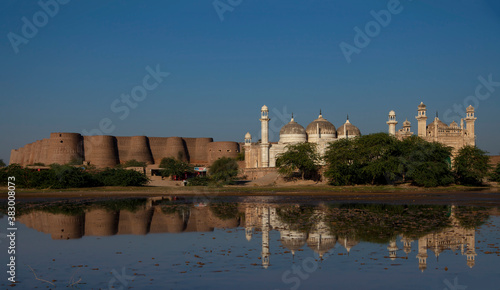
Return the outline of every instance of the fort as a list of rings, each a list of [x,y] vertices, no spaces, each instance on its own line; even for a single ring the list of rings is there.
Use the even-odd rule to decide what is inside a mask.
[[[138,136],[125,137],[104,135],[84,136],[78,133],[67,133],[57,132],[50,134],[50,138],[42,139],[11,151],[10,164],[18,163],[22,166],[33,165],[37,163],[50,164],[65,164],[75,161],[80,161],[84,164],[93,165],[99,168],[112,167],[133,160],[156,166],[147,167],[157,167],[163,158],[170,157],[194,164],[205,166],[209,165],[219,158],[224,157],[237,158],[240,149],[238,142],[214,142],[213,138],[156,137]]]

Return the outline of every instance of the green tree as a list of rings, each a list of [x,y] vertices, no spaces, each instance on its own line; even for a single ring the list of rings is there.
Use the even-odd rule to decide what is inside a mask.
[[[340,140],[330,143],[325,154],[324,159],[327,164],[327,168],[325,175],[329,180],[330,184],[339,186],[342,185],[353,185],[360,182],[360,170],[361,166],[359,158],[357,156],[354,139],[340,139]]]
[[[324,158],[327,164],[325,175],[329,180],[330,184],[335,185],[370,184],[393,184],[397,182],[411,182],[415,185],[422,186],[434,186],[447,185],[453,182],[453,176],[450,170],[449,158],[452,149],[439,143],[428,142],[416,136],[411,137],[401,141],[385,133],[376,133],[348,140],[344,139],[330,143]]]
[[[276,160],[276,164],[279,173],[287,177],[292,177],[297,170],[300,175],[303,181],[306,178],[312,178],[316,176],[318,172],[318,164],[320,157],[316,149],[316,144],[312,143],[298,143],[300,144],[287,145],[284,153],[278,155]]]
[[[176,176],[181,176],[185,174],[185,173],[189,173],[194,172],[194,169],[189,164],[179,160],[172,158],[163,158],[160,163],[160,168],[164,168],[161,170],[161,174],[163,177]]]
[[[453,183],[454,179],[451,170],[450,158],[451,154],[451,148],[437,142],[428,142],[417,136],[412,136],[400,142],[399,148],[399,157],[398,172],[403,182],[410,182],[414,185],[427,187],[444,186]]]
[[[0,159],[0,167],[5,167],[6,165],[3,160],[4,159]]]
[[[490,175],[490,179],[491,181],[500,182],[500,163],[498,163],[493,171],[492,171]]]
[[[209,173],[212,178],[217,181],[225,183],[229,183],[232,180],[237,176],[239,171],[239,167],[235,159],[230,158],[226,157],[223,157],[213,162],[209,169]]]
[[[127,168],[128,167],[147,167],[147,166],[146,162],[140,162],[134,159],[126,161],[123,165],[123,167]]]
[[[489,157],[485,154],[488,153],[474,146],[463,146],[459,151],[457,156],[454,161],[454,171],[456,182],[463,185],[481,185],[484,177],[486,177],[490,168],[489,161]]]

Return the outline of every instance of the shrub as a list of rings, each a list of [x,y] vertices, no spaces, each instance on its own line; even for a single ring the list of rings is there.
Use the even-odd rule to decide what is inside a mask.
[[[224,183],[229,183],[238,175],[239,169],[237,162],[231,158],[223,157],[213,162],[214,163],[210,167],[209,172],[210,176],[215,180]]]

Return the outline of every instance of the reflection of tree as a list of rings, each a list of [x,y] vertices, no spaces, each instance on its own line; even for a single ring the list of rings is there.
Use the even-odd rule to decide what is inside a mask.
[[[363,204],[347,204],[343,205],[331,205],[328,216],[332,230],[340,237],[344,237],[353,240],[361,240],[376,243],[387,243],[394,239],[399,235],[403,235],[410,238],[415,239],[431,232],[449,227],[450,225],[449,217],[447,216],[448,210],[446,206],[429,206],[417,205],[413,206],[395,205]]]
[[[282,223],[284,223],[288,229],[301,231],[304,232],[309,232],[312,227],[317,220],[313,217],[315,208],[313,206],[305,205],[300,206],[298,205],[288,205],[284,206],[277,207],[276,213]]]
[[[238,218],[238,207],[237,209],[238,204],[236,203],[211,203],[210,205],[210,209],[213,214],[220,219],[223,220],[235,219]]]
[[[132,212],[135,212],[145,205],[147,200],[146,198],[135,198],[131,199],[124,199],[114,200],[96,201],[92,202],[86,201],[77,202],[71,201],[64,201],[44,203],[43,202],[37,203],[22,203],[18,205],[17,211],[17,215],[20,216],[33,212],[38,211],[56,214],[60,214],[72,216],[83,214],[87,210],[93,208],[102,208],[108,211],[115,211],[124,210]]]
[[[481,207],[470,207],[460,206],[455,209],[455,218],[459,221],[459,225],[467,229],[474,229],[484,224],[489,217],[489,214],[485,210],[485,208]]]

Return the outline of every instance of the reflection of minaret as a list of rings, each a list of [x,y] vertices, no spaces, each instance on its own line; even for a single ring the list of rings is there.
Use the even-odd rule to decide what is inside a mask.
[[[403,236],[401,237],[401,241],[403,244],[403,248],[404,252],[408,255],[411,251],[412,244],[411,246],[412,241],[410,238]]]
[[[397,257],[397,252],[399,249],[396,243],[396,238],[394,238],[390,243],[387,249],[388,249],[389,253],[389,256],[391,260],[395,260]]]
[[[467,259],[467,264],[471,269],[475,264],[475,256],[477,256],[477,254],[475,251],[475,231],[473,230],[467,230],[466,240],[467,244],[467,253],[466,251]]]
[[[423,273],[426,268],[427,268],[426,261],[427,257],[428,257],[427,253],[426,242],[426,238],[424,237],[418,239],[418,253],[416,257],[419,259],[419,268]]]
[[[270,254],[269,247],[269,236],[270,222],[269,224],[270,216],[270,211],[269,207],[264,207],[262,213],[262,262],[262,266],[267,269],[269,265],[269,258]]]

